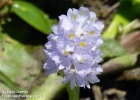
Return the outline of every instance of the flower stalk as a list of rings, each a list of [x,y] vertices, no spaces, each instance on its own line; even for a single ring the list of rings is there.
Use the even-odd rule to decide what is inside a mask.
[[[70,83],[68,83],[65,85],[69,96],[69,100],[79,100],[79,90],[80,90],[79,86],[74,87],[74,89],[71,89],[70,87]]]

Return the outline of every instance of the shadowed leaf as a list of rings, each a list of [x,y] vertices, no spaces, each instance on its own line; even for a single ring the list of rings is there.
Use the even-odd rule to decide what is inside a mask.
[[[43,84],[39,84],[34,87],[32,91],[31,95],[38,95],[42,97],[38,98],[35,97],[33,98],[28,98],[25,100],[54,100],[54,98],[58,93],[60,96],[60,91],[65,88],[65,85],[62,85],[61,80],[62,82],[62,77],[60,76],[55,75],[57,74],[51,74],[53,75],[49,75],[48,78],[47,76],[44,83]]]
[[[20,88],[21,89],[27,89],[30,85],[31,84],[34,77],[34,76],[38,75],[38,74],[40,70],[38,70],[38,62],[31,57],[26,51],[23,45],[7,36],[6,34],[4,37],[5,42],[4,43],[4,51],[0,51],[0,62],[1,66],[0,70],[1,74],[0,80],[12,90],[18,89],[17,87],[19,84]],[[15,82],[16,84],[16,85],[14,84]]]
[[[27,2],[23,1],[14,1],[12,8],[12,11],[25,21],[32,26],[38,30],[46,34],[49,34],[51,31],[51,22],[50,22],[47,14],[46,14],[38,8],[35,6]]]
[[[120,56],[126,54],[126,52],[124,48],[118,41],[111,39],[104,39],[104,43],[103,44],[100,48],[103,53],[102,57],[104,58],[108,58]]]

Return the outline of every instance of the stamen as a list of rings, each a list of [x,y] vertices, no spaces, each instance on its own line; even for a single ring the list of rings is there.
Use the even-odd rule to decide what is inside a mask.
[[[75,20],[76,20],[77,17],[76,14],[73,14],[72,19]]]
[[[94,72],[92,71],[88,74],[92,74]]]
[[[94,31],[90,31],[89,33],[90,35],[94,35]]]
[[[87,12],[85,11],[81,11],[80,14],[84,16],[86,16]]]
[[[62,52],[66,55],[70,54],[66,51]]]
[[[80,61],[82,64],[85,60],[85,58],[82,58]]]
[[[76,74],[76,71],[73,69],[71,69],[71,72],[74,74]]]
[[[81,42],[80,41],[79,46],[84,47],[86,46],[86,42]]]
[[[90,20],[90,22],[93,22],[94,20],[93,16]]]
[[[72,52],[67,52],[72,55],[74,53]]]
[[[82,34],[79,36],[83,36],[85,34]]]
[[[67,36],[72,39],[74,38],[74,34],[72,33],[71,33]]]

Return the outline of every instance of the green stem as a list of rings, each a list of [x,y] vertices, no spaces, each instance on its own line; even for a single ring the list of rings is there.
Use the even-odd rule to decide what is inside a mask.
[[[68,92],[69,96],[69,100],[79,100],[79,87],[77,86],[78,87],[74,87],[74,89],[72,89],[70,88],[70,84],[68,82],[66,85],[66,88]]]

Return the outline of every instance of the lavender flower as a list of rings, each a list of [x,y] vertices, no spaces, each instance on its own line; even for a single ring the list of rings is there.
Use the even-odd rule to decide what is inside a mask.
[[[63,84],[70,82],[70,86],[72,90],[75,86],[85,87],[86,85],[89,89],[90,87],[89,82],[94,83],[99,82],[99,79],[95,76],[101,72],[102,72],[102,68],[101,67],[98,63],[102,60],[101,57],[102,53],[99,48],[103,41],[101,37],[101,32],[104,26],[104,24],[98,20],[95,13],[93,12],[89,12],[89,10],[88,9],[84,7],[80,7],[79,10],[72,8],[74,9],[68,9],[67,15],[68,16],[64,15],[59,16],[59,20],[60,20],[58,24],[53,26],[52,29],[53,33],[48,36],[49,42],[45,44],[46,49],[45,52],[47,56],[44,66],[43,67],[48,71],[44,74],[47,75],[54,73],[59,73],[61,69],[64,75],[64,79],[62,81]]]

